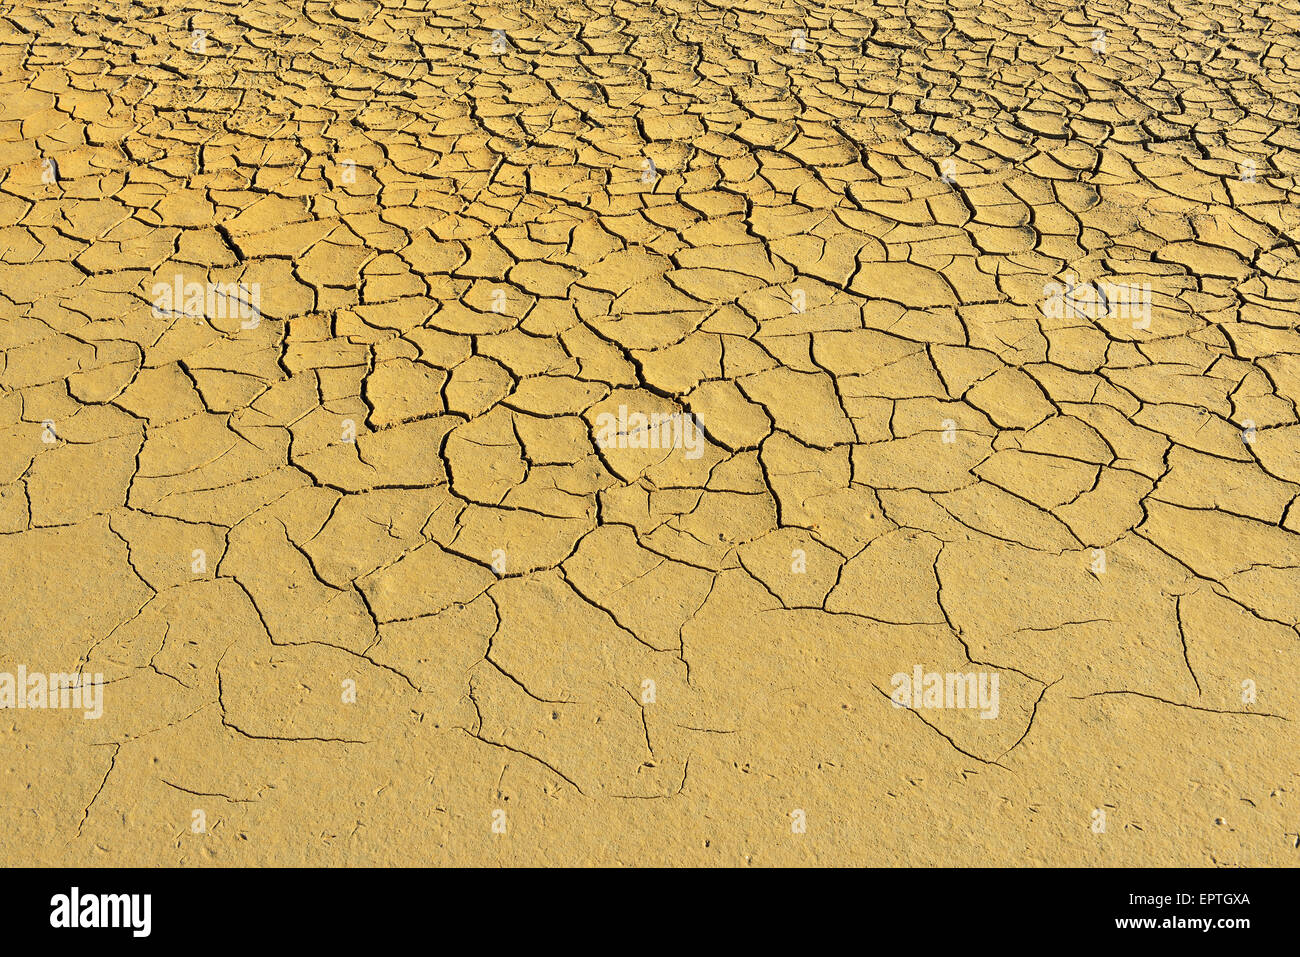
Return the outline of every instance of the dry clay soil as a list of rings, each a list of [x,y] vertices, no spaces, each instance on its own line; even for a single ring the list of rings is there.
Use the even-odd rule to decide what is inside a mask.
[[[103,715],[15,708],[0,715],[0,861],[10,864],[1294,864],[1300,860],[1300,635],[1300,191],[1300,15],[1294,2],[805,2],[434,2],[20,2],[0,8],[0,670],[103,675]],[[999,676],[999,711],[892,705],[892,675],[922,670]],[[705,440],[696,450],[597,442],[601,414],[688,413]],[[1147,322],[1091,304],[1052,314],[1044,287],[1067,280],[1149,288]],[[246,283],[260,322],[211,305],[160,307],[156,286]]]

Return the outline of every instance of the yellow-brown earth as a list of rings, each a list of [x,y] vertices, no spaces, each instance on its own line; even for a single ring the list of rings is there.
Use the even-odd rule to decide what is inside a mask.
[[[102,674],[102,716],[37,707],[0,714],[0,860],[8,864],[1293,864],[1300,860],[1300,637],[1300,190],[1300,19],[1293,4],[1176,2],[530,2],[19,2],[0,11],[0,672]],[[997,707],[895,707],[889,696],[914,669],[998,679]],[[637,448],[636,415],[668,414],[659,448]]]

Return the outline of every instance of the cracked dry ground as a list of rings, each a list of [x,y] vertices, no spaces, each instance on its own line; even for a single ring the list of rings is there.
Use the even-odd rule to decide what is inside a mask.
[[[1088,3],[537,2],[520,9],[468,3],[260,2],[199,7],[163,4],[22,3],[0,7],[0,429],[0,671],[79,671],[105,680],[102,719],[61,710],[3,712],[0,860],[49,864],[395,864],[446,863],[1295,864],[1300,851],[1296,732],[1300,608],[1299,49],[1295,3]],[[1000,675],[1000,713],[892,707],[890,676],[916,667]],[[703,454],[597,445],[596,417],[619,409],[692,413],[708,437]],[[1045,314],[1043,288],[1064,278],[1150,285],[1151,323]],[[176,278],[260,289],[261,323],[155,310],[154,285]]]

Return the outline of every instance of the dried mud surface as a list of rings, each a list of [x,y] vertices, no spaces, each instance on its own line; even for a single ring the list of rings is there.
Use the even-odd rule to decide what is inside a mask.
[[[50,709],[0,713],[0,860],[8,864],[1295,864],[1300,857],[1296,727],[1300,672],[1300,261],[1300,16],[1294,3],[802,2],[275,3],[17,3],[0,9],[0,669],[103,675],[103,717]],[[915,667],[999,675],[999,712],[893,707],[890,677]],[[700,450],[601,446],[600,415],[689,412],[707,438]],[[1045,285],[1065,281],[1149,286],[1150,322],[1044,308]],[[175,279],[257,289],[261,321],[158,307],[156,287]]]

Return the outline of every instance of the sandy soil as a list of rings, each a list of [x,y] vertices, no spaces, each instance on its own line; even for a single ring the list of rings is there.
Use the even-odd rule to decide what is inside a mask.
[[[1187,2],[531,2],[20,3],[0,8],[0,669],[0,807],[0,861],[9,864],[1294,864],[1300,860],[1300,506],[1300,44],[1295,4]],[[83,675],[103,710],[43,707],[19,671]]]

